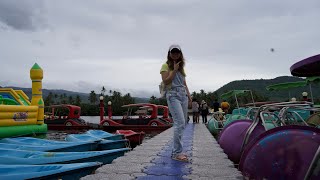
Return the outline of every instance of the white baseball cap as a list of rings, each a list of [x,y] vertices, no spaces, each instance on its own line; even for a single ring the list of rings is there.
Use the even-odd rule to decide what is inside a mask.
[[[169,51],[174,50],[172,49],[177,49],[181,51],[181,47],[179,45],[175,44],[174,44],[169,47]]]
[[[303,92],[302,95],[303,96],[308,96],[308,93],[307,92]]]

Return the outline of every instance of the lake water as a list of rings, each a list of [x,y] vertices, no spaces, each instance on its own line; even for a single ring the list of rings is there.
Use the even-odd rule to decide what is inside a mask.
[[[58,131],[48,130],[48,133],[45,135],[40,137],[47,139],[63,141],[68,134],[75,134],[84,133],[87,131],[85,130],[74,130],[62,131]],[[81,116],[81,118],[85,120],[87,122],[95,124],[99,124],[100,120],[100,116]],[[145,139],[149,139],[153,137],[155,135],[152,135],[146,134]],[[113,119],[120,119],[123,117],[121,116],[112,116]]]
[[[46,139],[63,141],[68,134],[76,134],[83,133],[87,130],[72,130],[64,131],[48,130],[47,134],[42,138],[44,138]],[[95,124],[99,124],[100,118],[100,116],[81,116],[81,118],[85,120],[87,122]]]
[[[81,116],[81,118],[85,120],[85,121],[90,123],[99,124],[100,122],[100,116]],[[121,119],[124,117],[122,116],[112,116],[112,119]],[[133,118],[138,118],[138,116],[129,116]],[[159,116],[157,117],[161,117],[163,116]],[[107,118],[106,116],[105,118]]]
[[[99,124],[100,122],[100,116],[81,116],[81,118],[85,120],[85,121],[90,123]],[[123,116],[112,116],[112,119],[122,119]],[[133,118],[138,118],[138,116],[130,116]],[[192,119],[192,116],[189,116],[190,119]],[[161,117],[163,116],[159,116],[157,117]],[[189,122],[191,122],[190,120]]]
[[[49,139],[53,140],[64,141],[66,136],[69,134],[75,134],[84,133],[87,131],[85,130],[80,130],[82,131],[77,130],[59,131],[48,130],[47,134],[39,136],[42,138]],[[100,120],[100,116],[81,116],[81,118],[85,120],[87,122],[95,124],[99,124]],[[144,140],[152,138],[155,135],[153,134],[146,134],[145,138]],[[120,119],[123,117],[121,116],[112,116],[113,119]],[[189,123],[193,122],[192,121],[192,116],[189,116],[190,120]],[[160,115],[159,117],[161,117]]]
[[[81,116],[82,120],[83,119],[87,122],[95,124],[99,124],[100,122],[100,116]],[[123,117],[121,116],[112,116],[113,119],[120,119]]]

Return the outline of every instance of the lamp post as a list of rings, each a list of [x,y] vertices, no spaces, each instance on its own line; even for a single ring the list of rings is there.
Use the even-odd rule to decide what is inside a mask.
[[[103,102],[104,97],[102,96],[99,97],[100,101],[100,121],[101,123],[104,118],[104,100]]]
[[[108,101],[108,117],[111,121],[112,113],[112,107],[111,109],[112,102],[110,101]]]

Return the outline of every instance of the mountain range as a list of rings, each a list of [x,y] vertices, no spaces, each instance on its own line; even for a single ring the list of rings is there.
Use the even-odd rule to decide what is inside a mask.
[[[295,88],[286,90],[274,91],[268,91],[266,88],[267,86],[275,84],[289,82],[304,81],[304,79],[302,78],[290,76],[282,76],[272,79],[265,79],[243,80],[238,80],[230,82],[215,91],[219,95],[231,90],[250,90],[254,91],[260,95],[264,96],[268,98],[272,101],[281,101],[290,99],[293,97],[300,99],[302,95],[300,94],[305,91],[310,94],[310,87],[308,86]],[[88,97],[89,97],[89,93],[76,92],[59,89],[43,89],[43,97],[47,97],[50,92],[54,94],[61,95],[65,94],[67,96],[74,96],[79,95],[83,103],[84,102],[89,102]],[[319,84],[312,84],[312,94],[315,99],[320,99],[320,88]],[[30,97],[32,93],[31,88],[13,87],[8,87],[6,88],[21,89]],[[151,97],[140,98],[134,97],[136,103],[148,102]],[[213,92],[209,91],[205,90],[205,92]]]
[[[54,94],[57,94],[58,96],[63,95],[65,94],[68,98],[70,96],[74,97],[78,95],[80,96],[81,102],[85,103],[89,103],[89,93],[87,93],[77,92],[60,89],[42,89],[43,96],[44,98],[48,96],[50,92]],[[12,86],[8,86],[3,88],[12,88],[16,90],[20,90],[24,91],[29,98],[31,97],[32,93],[32,89],[30,88],[16,87]],[[141,103],[150,101],[149,100],[149,98],[144,98],[134,97],[136,103]]]

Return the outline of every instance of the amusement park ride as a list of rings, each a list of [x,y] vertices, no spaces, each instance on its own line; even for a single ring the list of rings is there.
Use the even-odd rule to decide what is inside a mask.
[[[302,101],[295,102],[281,102],[262,105],[255,109],[255,117],[251,120],[247,119],[237,120],[225,126],[219,135],[218,142],[228,156],[235,164],[239,164],[239,169],[247,179],[288,179],[292,180],[305,179],[320,179],[320,122],[313,119],[311,124],[309,119],[304,119],[297,111],[306,111],[311,114],[313,113],[319,115],[320,109],[313,107],[313,103]],[[290,70],[292,75],[301,77],[320,76],[320,54],[298,62],[291,66]]]
[[[47,132],[47,126],[44,122],[44,103],[42,97],[42,87],[43,71],[39,65],[36,62],[30,70],[30,77],[32,81],[32,99],[30,103],[28,96],[21,90],[14,90],[11,88],[0,88],[0,138],[19,136],[34,134],[41,134]]]

